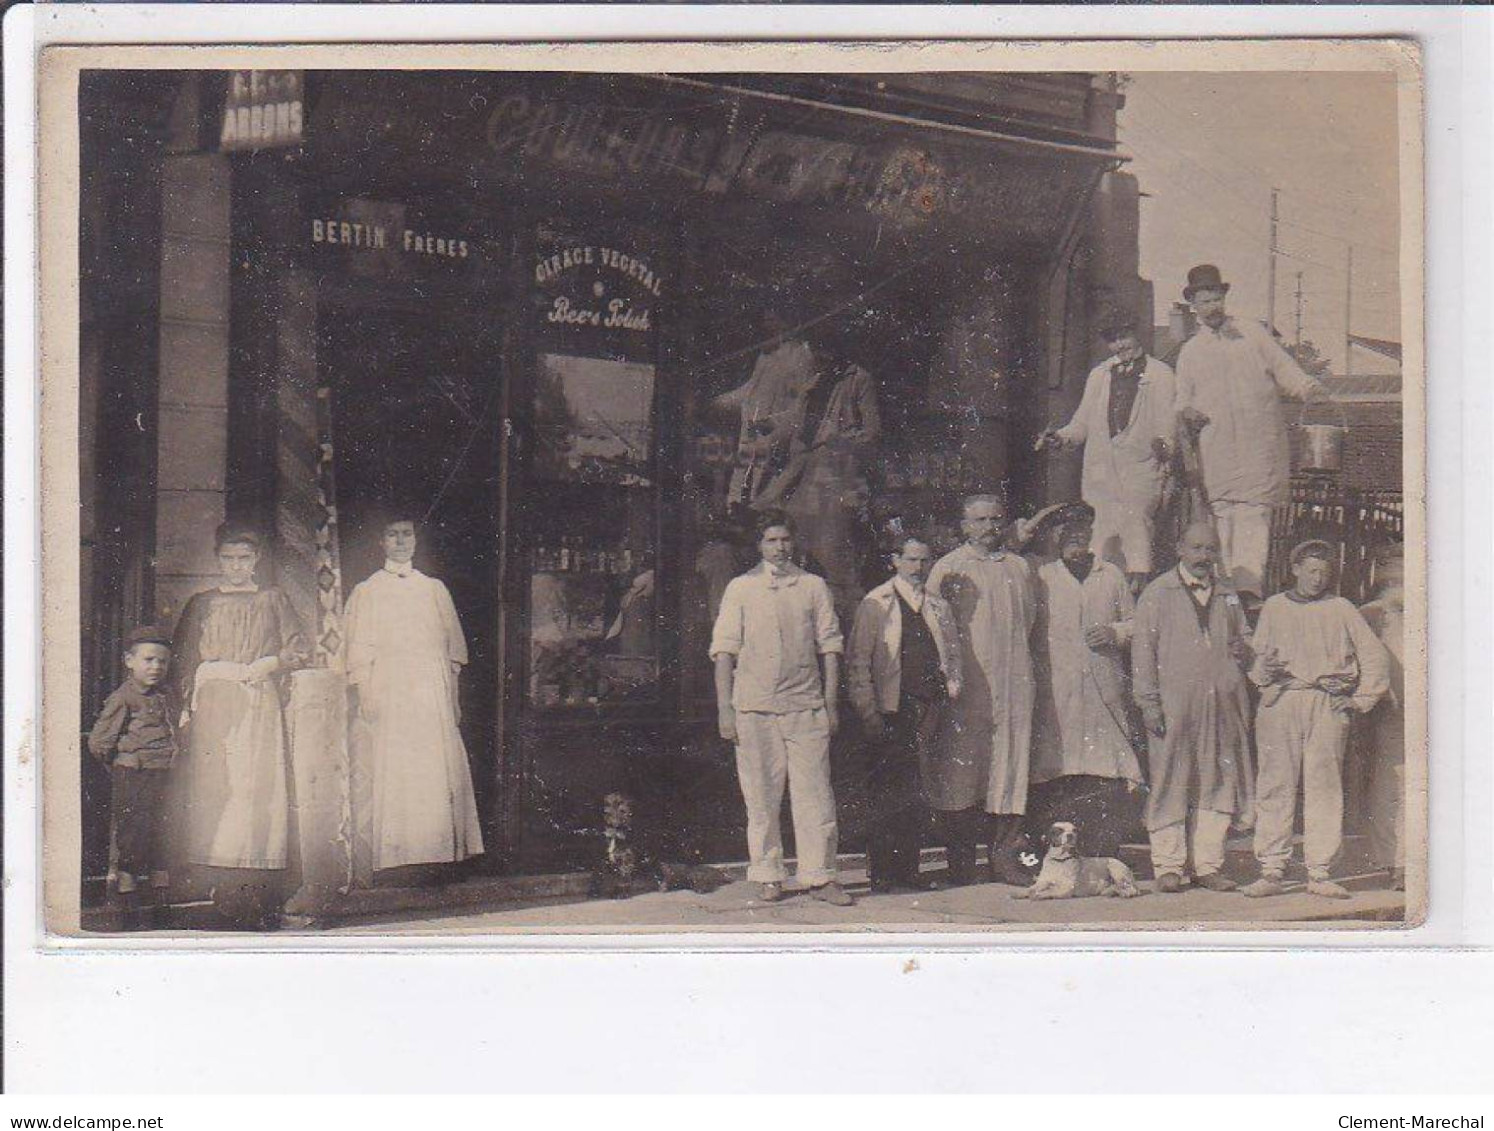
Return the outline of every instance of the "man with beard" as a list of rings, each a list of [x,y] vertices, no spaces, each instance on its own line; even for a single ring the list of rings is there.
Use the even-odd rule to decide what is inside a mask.
[[[1036,568],[1038,619],[1035,641],[1038,694],[1027,824],[1029,839],[1037,842],[1053,821],[1071,821],[1082,831],[1085,855],[1116,856],[1134,814],[1142,773],[1133,740],[1128,652],[1132,634],[1135,603],[1126,577],[1116,565],[1092,553],[1092,510],[1086,503],[1070,503],[1021,526],[1025,539],[1042,542],[1055,535],[1059,557],[1040,562]]]
[[[1260,324],[1228,317],[1224,306],[1229,287],[1216,266],[1205,264],[1191,269],[1182,296],[1192,304],[1200,322],[1199,330],[1181,349],[1177,369],[1177,403],[1181,419],[1190,431],[1196,432],[1204,489],[1220,535],[1222,571],[1253,609],[1261,600],[1269,550],[1272,510],[1289,500],[1290,453],[1281,399],[1282,393],[1308,401],[1327,399],[1327,394]]]

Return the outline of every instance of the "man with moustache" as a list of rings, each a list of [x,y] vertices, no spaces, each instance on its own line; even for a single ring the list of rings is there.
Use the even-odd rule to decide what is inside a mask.
[[[962,529],[968,541],[942,558],[931,572],[927,588],[949,604],[960,638],[963,689],[932,755],[924,784],[947,846],[951,882],[973,882],[977,842],[988,840],[990,879],[1024,888],[1033,882],[1017,861],[1026,806],[1035,693],[1034,667],[1030,639],[1036,620],[1036,603],[1031,568],[1022,556],[1002,549],[1004,503],[992,494],[976,494],[964,499]]]
[[[1123,569],[1134,594],[1139,592],[1151,574],[1153,533],[1176,426],[1174,373],[1167,365],[1147,355],[1130,320],[1117,318],[1105,325],[1101,335],[1111,355],[1088,375],[1080,405],[1067,425],[1041,434],[1037,449],[1083,446],[1082,497],[1093,509],[1093,552]]]
[[[1227,833],[1234,818],[1253,811],[1253,777],[1249,763],[1249,701],[1245,671],[1251,659],[1244,614],[1238,597],[1216,573],[1220,539],[1210,524],[1195,522],[1186,529],[1177,547],[1180,563],[1151,582],[1137,604],[1132,644],[1133,692],[1148,732],[1150,789],[1145,814],[1158,893],[1179,893],[1191,857],[1194,885],[1213,891],[1230,891],[1236,886],[1222,875]]]
[[[1307,401],[1328,399],[1321,384],[1309,376],[1262,325],[1229,317],[1225,308],[1229,286],[1215,265],[1203,264],[1191,269],[1183,295],[1197,314],[1201,326],[1182,348],[1177,365],[1177,404],[1183,425],[1197,434],[1203,485],[1219,533],[1222,571],[1253,609],[1260,603],[1267,566],[1272,509],[1289,501],[1290,455],[1287,428],[1280,399],[1283,393]]]
[[[925,585],[933,559],[928,544],[918,537],[901,537],[891,557],[895,576],[870,591],[857,608],[848,656],[850,695],[868,741],[868,869],[873,892],[930,888],[919,872],[920,839],[926,814],[921,781],[921,761],[928,751],[950,701],[960,695],[960,645],[947,605]]]

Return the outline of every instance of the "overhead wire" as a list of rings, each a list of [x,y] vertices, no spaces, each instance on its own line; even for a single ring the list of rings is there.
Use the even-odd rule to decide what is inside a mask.
[[[1153,140],[1199,170],[1236,199],[1254,206],[1253,202],[1182,145],[1164,140],[1148,127],[1127,118],[1123,130],[1138,130],[1144,134],[1150,134]],[[1399,255],[1398,251],[1384,245],[1332,232],[1285,217],[1277,216],[1278,223],[1320,236],[1390,256]],[[1222,150],[1216,157],[1221,163],[1230,165],[1267,191],[1273,188],[1258,171],[1248,169]],[[1129,90],[1142,94],[1145,100],[1158,107],[1177,124],[1181,121],[1161,99],[1143,88],[1132,86]],[[1351,217],[1358,215],[1358,209],[1340,202],[1335,205],[1324,204],[1320,206],[1341,216],[1346,210]],[[1298,189],[1293,189],[1283,193],[1290,201],[1310,200],[1312,195]]]

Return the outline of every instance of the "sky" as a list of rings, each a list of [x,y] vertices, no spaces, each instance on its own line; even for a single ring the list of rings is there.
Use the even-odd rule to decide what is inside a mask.
[[[1161,324],[1193,264],[1215,262],[1230,283],[1231,313],[1258,319],[1266,316],[1271,188],[1279,188],[1276,328],[1289,342],[1294,338],[1297,273],[1302,272],[1303,335],[1331,360],[1333,372],[1343,373],[1348,248],[1353,247],[1352,329],[1355,334],[1400,341],[1397,250],[1400,234],[1396,147],[1397,121],[1395,76],[1365,73],[1186,73],[1132,72],[1119,122],[1120,140],[1141,187],[1141,273],[1155,284],[1157,320]],[[1396,372],[1395,362],[1355,348],[1353,372]]]

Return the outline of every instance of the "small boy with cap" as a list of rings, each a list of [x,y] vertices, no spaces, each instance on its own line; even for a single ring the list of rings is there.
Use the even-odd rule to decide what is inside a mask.
[[[1339,899],[1349,898],[1349,892],[1330,878],[1330,868],[1341,847],[1343,810],[1342,764],[1352,715],[1368,713],[1388,688],[1389,658],[1386,650],[1353,603],[1329,592],[1338,555],[1329,542],[1311,539],[1296,546],[1290,555],[1293,589],[1271,596],[1262,608],[1252,643],[1256,658],[1249,675],[1261,689],[1256,731],[1259,763],[1254,849],[1263,874],[1242,892],[1252,898],[1280,894],[1290,856],[1298,786],[1303,786],[1304,852],[1310,894]]]
[[[111,769],[111,820],[116,851],[116,900],[125,930],[138,925],[137,881],[145,876],[159,901],[170,884],[160,849],[160,828],[168,773],[180,748],[165,683],[172,657],[171,638],[162,629],[145,625],[130,632],[123,660],[129,676],[107,699],[87,741],[90,752]]]

